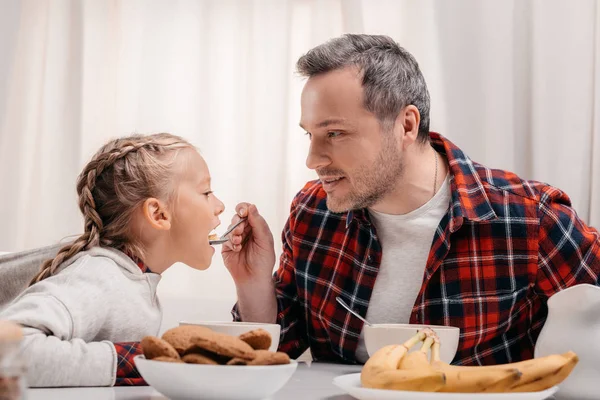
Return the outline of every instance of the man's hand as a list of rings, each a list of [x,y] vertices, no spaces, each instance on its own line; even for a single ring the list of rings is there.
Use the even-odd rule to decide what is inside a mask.
[[[274,239],[266,221],[259,213],[255,205],[247,203],[239,203],[236,208],[236,214],[232,219],[231,226],[243,218],[248,218],[229,234],[229,241],[222,245],[222,255],[225,265],[238,288],[252,284],[270,281],[275,263]]]
[[[222,253],[224,264],[232,276],[236,286],[238,298],[238,309],[242,320],[250,322],[256,322],[275,323],[277,316],[277,305],[274,285],[272,275],[275,261],[274,242],[272,234],[265,220],[259,213],[255,205],[247,203],[241,203],[236,208],[237,215],[233,217],[231,226],[243,218],[248,218],[229,234],[229,241],[223,244]]]

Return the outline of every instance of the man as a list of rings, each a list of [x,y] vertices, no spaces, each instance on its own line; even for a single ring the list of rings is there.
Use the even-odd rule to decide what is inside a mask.
[[[279,322],[282,328],[280,349],[295,358],[310,346],[314,359],[351,363],[367,361],[362,331],[363,323],[335,302],[338,296],[371,323],[414,323],[460,327],[460,344],[453,363],[467,365],[507,363],[532,358],[536,340],[547,316],[547,299],[558,291],[577,284],[600,284],[600,238],[597,231],[585,225],[571,208],[569,198],[560,190],[539,182],[526,181],[509,172],[487,168],[470,160],[462,151],[443,136],[429,132],[429,96],[425,81],[414,58],[387,36],[346,35],[312,49],[297,62],[298,71],[308,78],[302,94],[300,123],[311,141],[306,165],[317,172],[320,180],[308,183],[293,200],[290,216],[283,232],[283,249],[280,265],[272,280],[271,273],[275,260],[272,235],[254,205],[239,204],[238,214],[249,219],[232,233],[231,243],[223,248],[224,261],[236,283],[238,298],[233,317],[247,321]]]

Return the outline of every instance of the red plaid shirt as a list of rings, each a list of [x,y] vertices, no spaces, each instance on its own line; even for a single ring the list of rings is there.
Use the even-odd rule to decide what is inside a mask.
[[[143,354],[141,347],[139,342],[125,342],[121,343],[113,343],[117,353],[117,371],[116,375],[115,386],[142,386],[147,384],[138,372],[133,359],[137,355]],[[143,272],[151,272],[149,269],[139,258],[129,255]]]
[[[576,215],[566,194],[555,188],[538,182],[522,180],[513,173],[489,169],[472,161],[457,147],[439,134],[431,133],[431,143],[435,150],[446,156],[450,167],[451,202],[447,213],[439,223],[424,271],[423,283],[410,316],[410,323],[455,326],[460,328],[459,346],[453,363],[466,365],[507,363],[532,358],[535,343],[547,316],[547,299],[555,293],[572,285],[586,283],[599,285],[600,267],[600,237],[598,231],[585,225]],[[356,363],[355,354],[363,323],[335,302],[338,295],[365,317],[382,256],[381,246],[366,209],[337,214],[326,208],[326,195],[319,181],[309,182],[293,201],[290,215],[283,233],[283,250],[279,268],[274,275],[278,305],[278,321],[282,328],[280,349],[295,358],[309,347],[315,360]],[[239,319],[237,308],[233,308],[234,319]]]

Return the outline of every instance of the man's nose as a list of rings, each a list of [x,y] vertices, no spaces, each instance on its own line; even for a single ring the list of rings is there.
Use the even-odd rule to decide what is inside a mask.
[[[329,156],[325,152],[321,145],[315,140],[312,140],[310,146],[308,155],[306,161],[306,165],[309,169],[316,170],[327,166],[331,164],[331,160]]]

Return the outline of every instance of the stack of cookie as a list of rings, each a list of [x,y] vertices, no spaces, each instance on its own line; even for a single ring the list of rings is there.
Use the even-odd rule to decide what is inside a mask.
[[[212,365],[270,365],[289,364],[290,360],[286,353],[268,351],[272,341],[270,333],[262,329],[250,331],[238,337],[216,332],[206,327],[194,326],[179,326],[165,332],[161,338],[150,336],[145,337],[141,342],[142,349],[146,358],[157,361]]]

